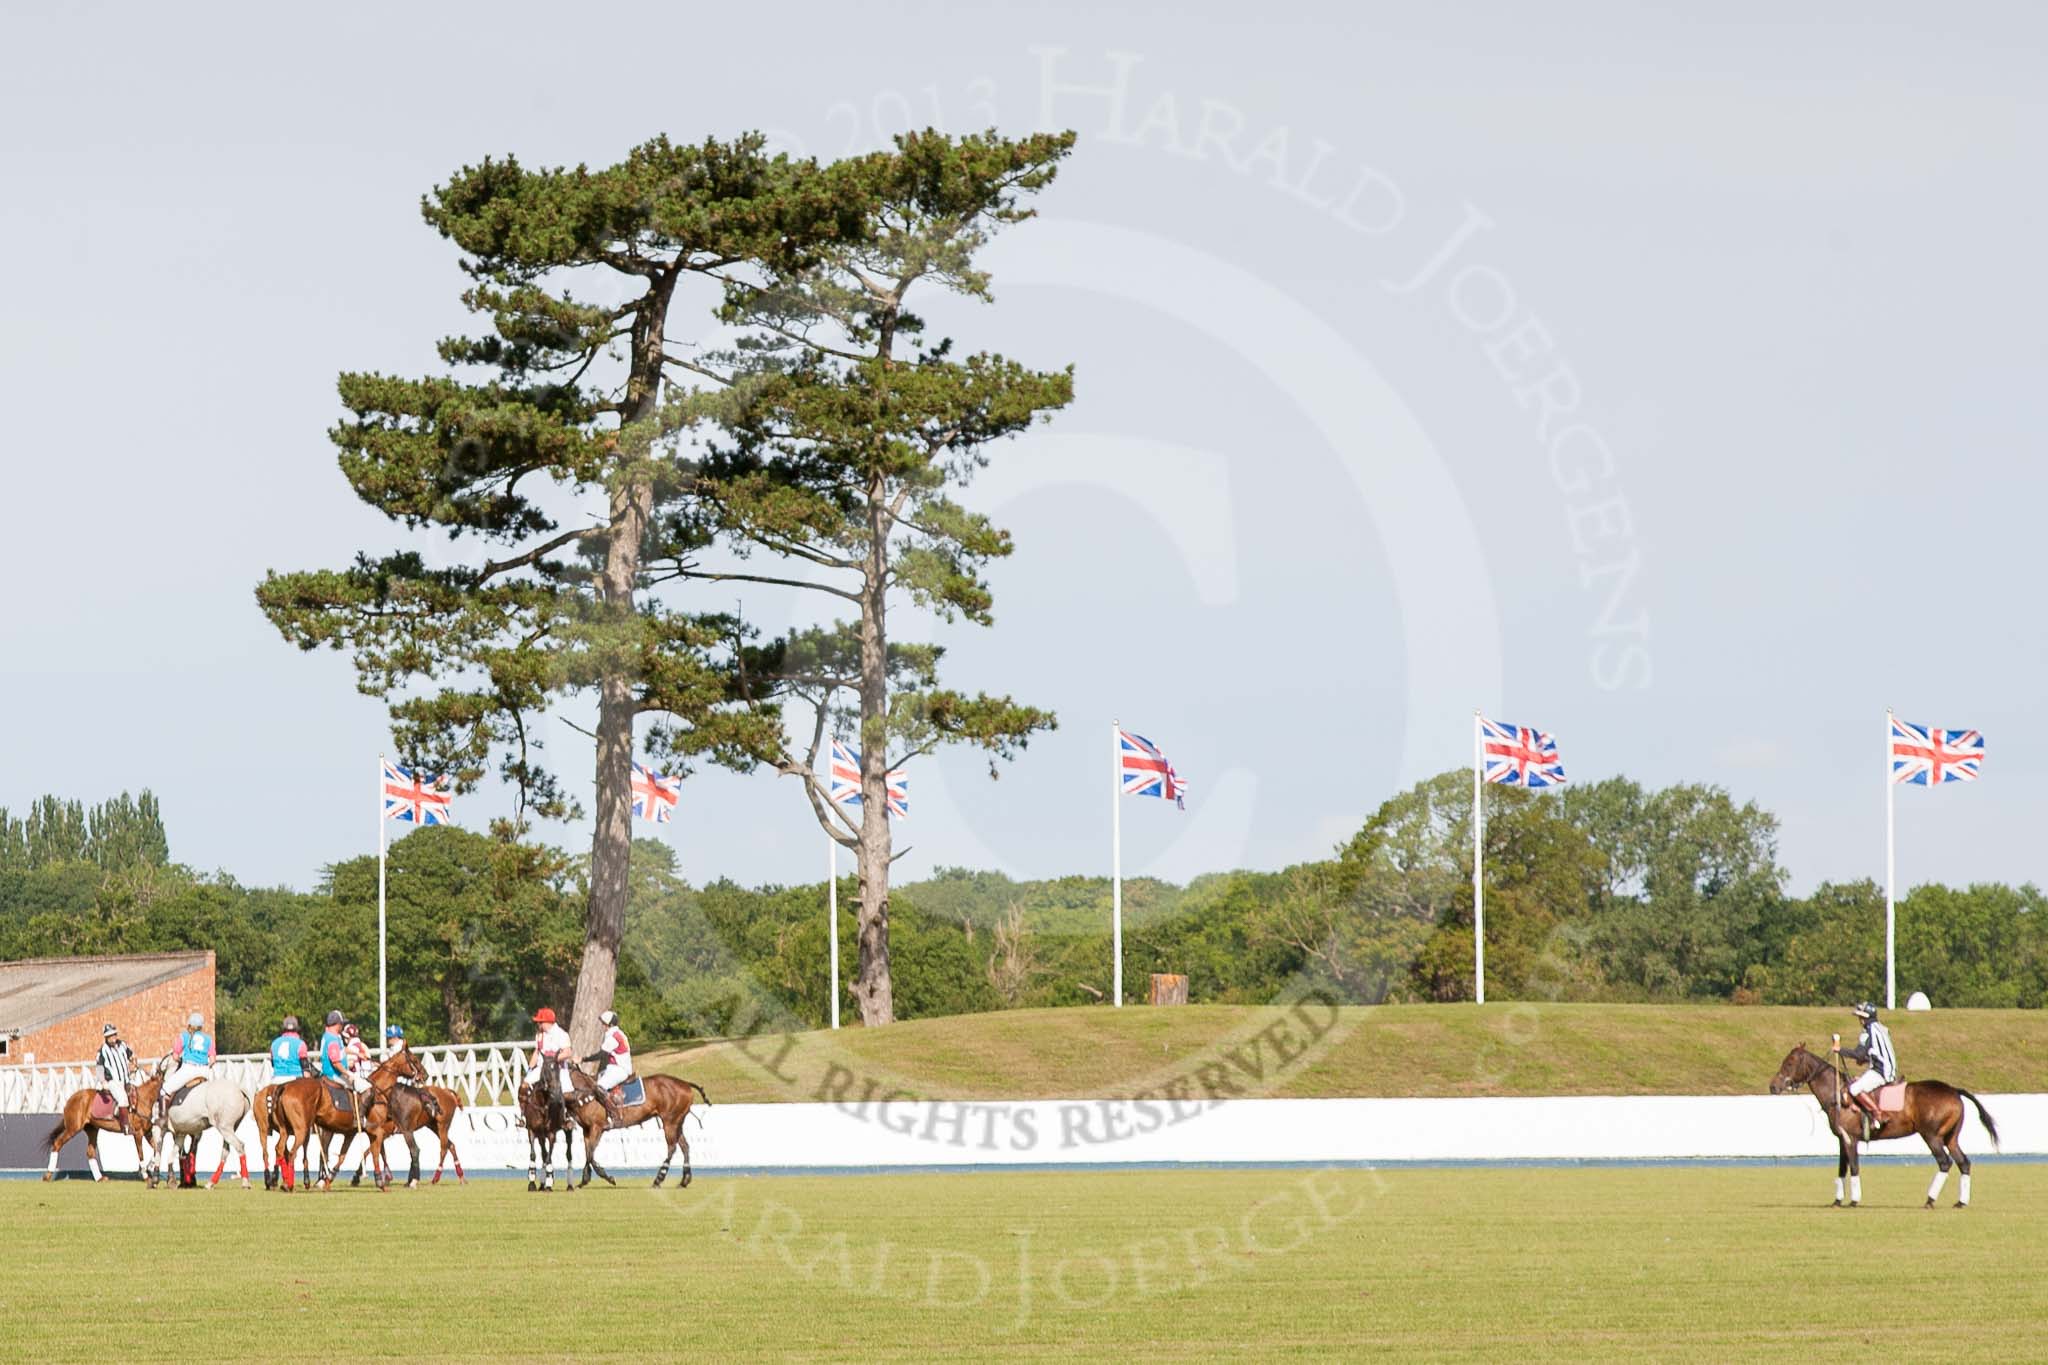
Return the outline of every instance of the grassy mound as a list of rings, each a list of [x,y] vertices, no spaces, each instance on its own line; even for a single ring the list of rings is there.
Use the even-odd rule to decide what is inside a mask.
[[[1483,1007],[1426,1005],[1344,1009],[1216,1006],[1046,1009],[912,1021],[873,1031],[856,1027],[651,1051],[640,1059],[641,1069],[685,1075],[703,1085],[716,1102],[772,1102],[861,1096],[863,1087],[923,1099],[1113,1098],[1183,1084],[1193,1093],[1286,1097],[1342,1097],[1760,1093],[1796,1042],[1824,1052],[1834,1030],[1853,1038],[1855,1022],[1846,1011],[1799,1007],[1491,1004]],[[1983,1093],[2040,1089],[2040,1058],[2048,1047],[2048,1011],[1952,1010],[1887,1016],[1908,1078],[1939,1078]]]

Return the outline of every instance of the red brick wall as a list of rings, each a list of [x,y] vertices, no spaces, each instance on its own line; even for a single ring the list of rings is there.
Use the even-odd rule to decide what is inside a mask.
[[[209,949],[203,966],[157,985],[11,1041],[8,1062],[26,1062],[31,1053],[38,1064],[90,1060],[98,1053],[104,1023],[113,1022],[140,1060],[149,1061],[174,1049],[189,1014],[195,1009],[203,1015],[209,1035],[215,1033],[215,956]]]

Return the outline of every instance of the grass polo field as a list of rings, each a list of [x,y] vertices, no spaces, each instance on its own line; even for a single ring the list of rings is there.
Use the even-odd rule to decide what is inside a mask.
[[[1892,1359],[2037,1359],[2048,1306],[2048,1166],[1984,1159],[1972,1209],[1921,1211],[1924,1170],[1890,1163],[1866,1168],[1864,1209],[1824,1208],[1831,1169],[1813,1166],[1017,1172],[803,1177],[703,1176],[686,1192],[631,1186],[540,1196],[507,1179],[380,1195],[367,1189],[288,1197],[256,1191],[148,1191],[134,1183],[0,1181],[0,1219],[14,1247],[0,1290],[0,1350],[16,1360],[435,1357],[439,1359],[856,1358],[1158,1356],[1574,1360],[1589,1354],[1737,1359],[1836,1349]]]

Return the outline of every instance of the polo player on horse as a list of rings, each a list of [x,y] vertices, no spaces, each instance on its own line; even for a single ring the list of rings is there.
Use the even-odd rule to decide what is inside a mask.
[[[1857,1043],[1848,1049],[1841,1048],[1841,1035],[1833,1035],[1833,1050],[1841,1056],[1863,1063],[1868,1068],[1849,1085],[1847,1094],[1864,1116],[1864,1139],[1868,1141],[1874,1129],[1882,1125],[1883,1119],[1877,1107],[1875,1092],[1882,1086],[1897,1083],[1900,1071],[1888,1029],[1877,1018],[1878,1010],[1874,1003],[1866,1001],[1857,1004],[1853,1011],[1862,1026]]]

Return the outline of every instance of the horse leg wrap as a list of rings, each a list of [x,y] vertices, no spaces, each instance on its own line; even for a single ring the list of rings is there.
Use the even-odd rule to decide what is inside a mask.
[[[1860,1204],[1861,1193],[1860,1182],[1860,1173],[1851,1176],[1850,1180],[1851,1192],[1851,1202]]]
[[[1929,1186],[1927,1199],[1930,1204],[1937,1198],[1947,1179],[1948,1171],[1944,1169],[1938,1169]]]
[[[49,1155],[47,1169],[49,1174],[54,1175],[57,1170],[59,1159],[59,1153],[57,1149],[53,1148]]]
[[[1958,1204],[1965,1207],[1970,1201],[1971,1175],[1966,1172],[1960,1175]]]
[[[99,1161],[96,1154],[88,1154],[88,1164],[93,1180],[97,1183],[105,1178]]]
[[[1838,1204],[1842,1202],[1844,1195],[1844,1177],[1838,1176],[1835,1181],[1835,1202]]]
[[[249,1178],[246,1152],[242,1152],[238,1157],[241,1180],[246,1184]]]

